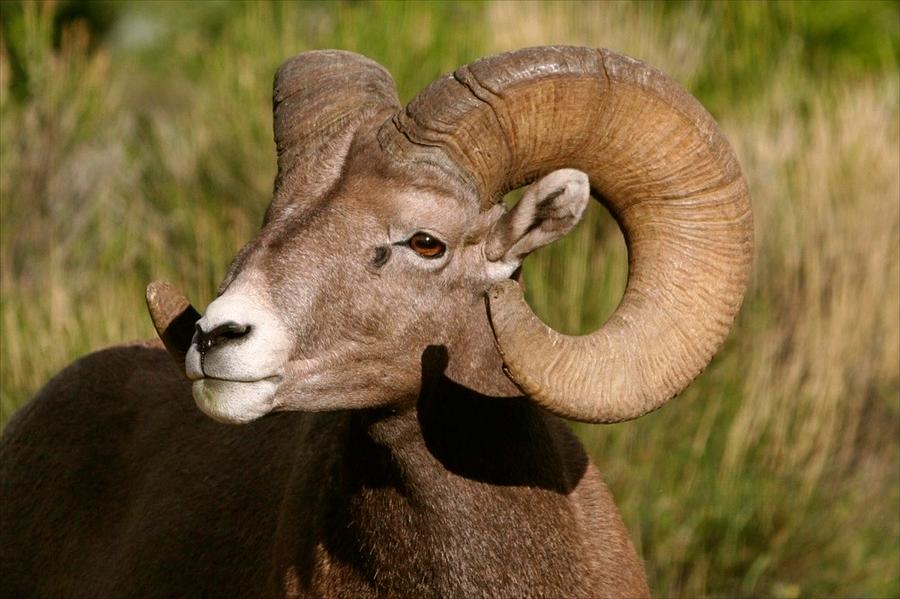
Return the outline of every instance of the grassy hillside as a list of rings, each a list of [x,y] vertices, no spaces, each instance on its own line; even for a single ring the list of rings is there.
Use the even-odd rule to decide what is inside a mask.
[[[394,76],[404,101],[440,74],[487,54],[530,45],[561,43],[613,48],[648,61],[676,78],[711,110],[735,147],[753,193],[757,254],[752,284],[732,336],[705,374],[668,407],[637,421],[608,427],[576,427],[617,499],[659,596],[900,596],[900,114],[900,9],[898,3],[510,3],[155,3],[73,2],[0,5],[0,424],[69,360],[102,346],[154,334],[143,305],[143,288],[152,278],[172,279],[201,307],[209,301],[232,255],[255,233],[270,195],[276,165],[271,132],[271,76],[282,59],[309,48],[336,47],[361,52],[383,63]],[[612,312],[624,288],[626,261],[622,237],[600,206],[593,206],[585,222],[567,239],[529,259],[525,267],[531,305],[550,323],[568,332],[592,331]]]

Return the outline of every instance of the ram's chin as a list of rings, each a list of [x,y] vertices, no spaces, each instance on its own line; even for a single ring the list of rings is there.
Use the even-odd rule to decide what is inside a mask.
[[[243,382],[204,378],[193,382],[192,391],[195,402],[201,411],[215,420],[223,423],[240,424],[252,421],[270,412],[273,408],[273,399],[279,385],[277,381],[270,379],[248,382]]]

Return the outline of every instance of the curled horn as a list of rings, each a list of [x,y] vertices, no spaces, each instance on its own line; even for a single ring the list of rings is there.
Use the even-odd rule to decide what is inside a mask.
[[[324,193],[338,177],[353,136],[358,127],[382,112],[396,112],[400,107],[394,82],[388,72],[376,62],[355,53],[335,50],[322,50],[302,53],[284,62],[277,71],[273,92],[274,134],[278,157],[278,172],[276,178],[273,206],[297,196],[316,197]]]
[[[495,56],[475,62],[433,83],[378,131],[382,148],[397,159],[435,163],[468,183],[486,209],[501,199],[504,193],[564,166],[587,172],[594,195],[607,206],[623,230],[629,254],[629,278],[621,303],[608,321],[596,332],[583,336],[565,336],[547,327],[532,313],[516,280],[504,280],[489,290],[488,301],[494,335],[510,377],[529,396],[550,411],[567,418],[590,422],[613,422],[635,418],[654,410],[683,389],[704,369],[727,334],[740,305],[749,275],[752,246],[752,218],[748,190],[733,152],[713,119],[692,96],[656,69],[611,51],[568,47],[537,47]]]

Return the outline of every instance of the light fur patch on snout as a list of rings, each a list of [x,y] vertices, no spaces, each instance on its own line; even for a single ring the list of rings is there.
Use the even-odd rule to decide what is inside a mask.
[[[233,382],[207,378],[194,381],[192,388],[192,393],[195,403],[201,411],[218,422],[233,424],[250,422],[270,412],[274,406],[273,399],[278,389],[280,381],[276,379],[268,379],[252,382]]]
[[[208,332],[225,323],[235,323],[248,329],[247,334],[235,339],[226,339],[201,352],[195,335],[185,359],[185,367],[188,378],[194,381],[193,392],[195,402],[205,413],[218,420],[230,422],[244,422],[257,418],[271,409],[271,400],[279,384],[291,347],[286,327],[271,307],[264,293],[254,285],[251,277],[244,277],[243,272],[224,294],[211,303],[197,325],[204,331]]]

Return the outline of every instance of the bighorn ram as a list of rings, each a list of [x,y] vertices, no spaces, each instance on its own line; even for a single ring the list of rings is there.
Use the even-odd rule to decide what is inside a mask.
[[[691,96],[650,66],[610,51],[568,47],[539,47],[488,57],[440,79],[401,109],[390,74],[368,58],[341,51],[307,52],[280,67],[274,88],[274,128],[279,162],[274,194],[259,235],[241,251],[202,319],[172,287],[151,284],[147,298],[155,326],[183,372],[153,343],[114,347],[83,358],[58,375],[11,421],[2,440],[2,591],[7,597],[237,597],[241,596],[570,597],[646,596],[645,574],[604,484],[561,418],[600,423],[633,419],[661,406],[702,371],[725,336],[742,299],[752,251],[749,193],[733,153],[711,116]],[[630,258],[628,287],[614,316],[596,333],[581,337],[563,336],[540,323],[527,306],[515,273],[527,253],[564,235],[578,222],[592,188],[623,228]],[[500,201],[506,191],[536,181],[508,213]]]

